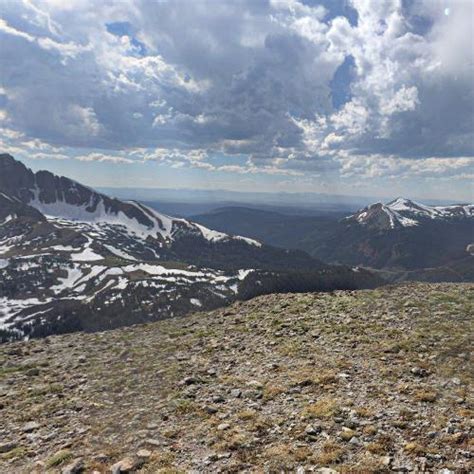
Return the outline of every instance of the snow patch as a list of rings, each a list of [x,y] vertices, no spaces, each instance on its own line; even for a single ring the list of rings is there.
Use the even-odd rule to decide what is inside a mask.
[[[104,244],[104,247],[110,252],[114,255],[126,260],[137,261],[137,259],[123,251],[114,247],[110,245]]]
[[[76,265],[72,268],[67,267],[67,276],[63,278],[58,279],[59,283],[56,285],[51,287],[51,289],[56,295],[67,289],[73,288],[83,275],[82,270]]]
[[[199,224],[195,224],[197,228],[201,231],[202,236],[207,240],[211,242],[214,242],[221,241],[228,238],[229,237],[227,234],[217,231],[206,228],[206,227]]]
[[[57,246],[52,246],[51,249],[54,250],[59,251],[63,251],[67,252],[77,250],[73,247],[71,246],[55,245]]]

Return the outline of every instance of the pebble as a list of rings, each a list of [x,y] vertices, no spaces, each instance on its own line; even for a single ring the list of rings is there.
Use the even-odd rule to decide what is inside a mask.
[[[30,376],[38,376],[40,374],[40,370],[39,369],[35,367],[36,368],[31,368],[26,371],[25,374],[25,375]]]
[[[40,426],[40,424],[34,421],[33,421],[26,423],[23,427],[23,432],[28,433],[33,431],[39,428]]]
[[[429,375],[429,371],[426,370],[426,369],[418,367],[415,367],[411,369],[411,373],[416,376],[422,378],[422,377],[426,377]]]
[[[116,474],[125,473],[132,471],[137,468],[137,463],[131,458],[130,457],[126,457],[113,465],[111,467],[112,474]]]
[[[199,383],[199,379],[198,379],[194,377],[187,377],[182,380],[182,384],[187,385],[191,385]]]
[[[305,431],[306,434],[312,436],[316,435],[320,433],[321,433],[322,429],[320,426],[310,424],[306,426]]]
[[[18,446],[18,443],[16,442],[8,442],[4,443],[0,443],[0,453],[6,453],[14,449]]]
[[[84,463],[83,459],[79,458],[77,458],[61,469],[61,474],[76,474],[81,473],[84,469]]]
[[[145,444],[149,444],[149,445],[157,447],[160,447],[164,444],[161,441],[154,439],[149,438],[144,441]]]
[[[236,398],[240,398],[242,394],[242,391],[239,389],[232,389],[230,393],[231,397]]]
[[[137,457],[139,458],[148,459],[150,458],[152,453],[149,450],[145,449],[140,449],[137,453]]]

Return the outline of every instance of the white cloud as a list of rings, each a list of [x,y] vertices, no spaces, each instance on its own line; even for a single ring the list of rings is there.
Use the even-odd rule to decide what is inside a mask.
[[[1,32],[24,39],[30,42],[31,42],[35,41],[35,37],[25,32],[18,30],[15,28],[10,26],[4,19],[0,18],[0,32]]]
[[[90,46],[82,46],[72,42],[62,43],[48,37],[37,37],[26,32],[17,29],[11,26],[4,20],[0,18],[0,32],[21,38],[31,43],[36,43],[41,49],[55,51],[61,54],[62,56],[72,58],[76,57],[80,53],[90,50]]]
[[[105,154],[103,153],[94,152],[84,155],[75,156],[74,158],[79,161],[88,162],[101,162],[114,163],[131,164],[137,161],[126,158],[122,156]]]
[[[341,175],[346,178],[358,177],[362,179],[367,178],[414,178],[418,177],[427,178],[441,178],[456,175],[463,175],[470,172],[474,169],[474,157],[445,158],[439,157],[432,157],[414,160],[415,159],[402,158],[394,156],[374,155],[352,155],[338,156],[342,166],[341,171]]]
[[[391,115],[395,113],[414,110],[419,102],[418,95],[418,89],[414,86],[410,87],[402,86],[394,95],[390,97],[386,100],[382,99],[380,109],[382,114],[387,115]]]
[[[222,2],[157,2],[126,0],[119,2],[91,2],[84,0],[26,0],[6,3],[1,28],[0,66],[2,70],[1,109],[9,124],[1,139],[11,147],[24,146],[30,153],[36,143],[39,152],[63,155],[65,149],[79,160],[127,163],[129,151],[134,160],[153,160],[170,165],[244,174],[306,174],[374,179],[384,176],[419,176],[466,175],[471,162],[462,161],[474,155],[474,132],[473,49],[464,47],[472,38],[473,2],[451,1],[449,15],[444,14],[444,2],[425,0],[411,3],[398,0],[351,0],[350,4],[357,12],[357,22],[335,15],[333,3],[311,6],[297,0]],[[335,107],[330,96],[338,94],[335,73],[349,55],[353,60],[352,72],[346,80],[347,98]],[[246,165],[225,164],[218,166],[212,161],[215,154],[247,158]],[[104,151],[91,154],[78,151],[78,147]],[[117,24],[114,34],[105,25]]]
[[[65,117],[68,122],[66,126],[69,133],[74,136],[88,136],[93,137],[99,135],[102,130],[102,127],[97,118],[95,111],[90,107],[84,107],[78,104],[71,104]]]

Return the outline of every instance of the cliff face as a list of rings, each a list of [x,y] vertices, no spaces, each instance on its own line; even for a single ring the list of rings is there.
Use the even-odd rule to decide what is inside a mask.
[[[79,333],[0,345],[0,409],[1,415],[0,468],[2,472],[114,472],[166,472],[185,471],[214,472],[269,471],[330,468],[338,472],[412,472],[416,470],[468,472],[474,468],[469,448],[469,420],[472,416],[472,362],[470,355],[473,314],[474,288],[473,284],[408,284],[361,291],[273,295],[263,296],[208,313],[94,334]]]

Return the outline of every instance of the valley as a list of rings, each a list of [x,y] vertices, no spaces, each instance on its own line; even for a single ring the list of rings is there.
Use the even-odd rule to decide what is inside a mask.
[[[206,214],[192,216],[193,220],[223,231],[241,233],[279,247],[303,250],[327,263],[340,264],[371,268],[389,281],[419,280],[434,281],[473,281],[474,259],[469,249],[474,237],[474,205],[466,204],[443,206],[427,206],[401,197],[387,204],[376,203],[350,215],[332,212],[321,216],[301,216],[240,207],[218,209]]]

